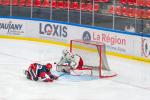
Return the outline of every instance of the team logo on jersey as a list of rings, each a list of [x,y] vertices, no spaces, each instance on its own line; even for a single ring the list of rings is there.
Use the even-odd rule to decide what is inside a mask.
[[[150,56],[150,41],[149,41],[146,39],[142,39],[142,55],[144,55],[146,57]]]
[[[82,40],[87,41],[91,40],[91,36],[89,32],[87,31],[86,31],[83,33]]]

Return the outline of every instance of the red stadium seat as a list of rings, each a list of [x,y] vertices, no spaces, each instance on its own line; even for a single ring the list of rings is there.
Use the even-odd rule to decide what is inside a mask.
[[[3,5],[10,5],[10,0],[3,0],[2,6]]]
[[[122,10],[122,15],[124,16],[128,16],[128,12],[126,7],[123,7]]]
[[[122,10],[121,6],[117,6],[115,9],[115,13],[118,15],[122,15]]]
[[[112,6],[111,4],[109,7],[108,13],[113,14],[114,8],[113,4]]]
[[[64,2],[62,1],[58,1],[57,6],[57,8],[63,9],[64,7]]]
[[[33,5],[36,7],[40,7],[41,5],[41,0],[35,0]]]
[[[50,7],[50,3],[49,0],[44,0],[42,4],[41,3],[41,7],[48,8],[46,7]]]
[[[136,1],[135,5],[138,6],[146,6],[145,1],[143,0],[136,0]]]
[[[111,1],[109,0],[103,0],[105,3]]]
[[[52,0],[52,8],[56,8],[57,6],[56,0]]]
[[[127,0],[127,3],[130,5],[134,5],[136,1],[134,0]]]
[[[109,2],[109,0],[95,0],[95,2]]]
[[[127,0],[120,0],[121,5],[122,4],[126,4],[127,2]]]
[[[141,18],[142,14],[142,10],[138,8],[135,8],[135,18]]]
[[[86,5],[87,9],[86,7],[87,11],[91,11],[90,12],[93,10],[93,7],[91,3],[87,3],[87,7]]]
[[[150,7],[150,0],[146,0],[145,3],[146,6],[149,7]]]
[[[4,4],[2,2],[2,0],[0,0],[0,5]]]
[[[148,18],[147,17],[147,11],[144,9],[142,9],[141,13],[141,17],[144,19]]]
[[[98,12],[100,7],[98,3],[95,3],[94,6],[94,11],[97,12]]]
[[[25,6],[31,6],[31,0],[27,0]]]
[[[18,0],[13,0],[12,5],[14,6],[18,5]]]
[[[135,9],[133,8],[128,8],[127,12],[129,17],[135,17]]]
[[[82,11],[86,11],[87,10],[86,7],[85,3],[81,3],[81,9]]]
[[[71,5],[70,1],[66,1],[64,4],[64,8],[67,9],[68,9],[69,6],[69,10]]]
[[[20,0],[19,5],[20,6],[25,6],[25,4],[26,0]]]
[[[79,6],[78,2],[73,2],[72,7],[74,10],[78,10],[79,8]]]
[[[150,19],[150,10],[147,10],[147,18]]]
[[[0,0],[0,5],[2,5],[2,0]]]

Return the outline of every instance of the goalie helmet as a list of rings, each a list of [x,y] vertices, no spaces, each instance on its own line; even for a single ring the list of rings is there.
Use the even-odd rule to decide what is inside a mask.
[[[66,50],[63,50],[62,54],[65,55],[70,52],[68,51],[70,50],[64,49]]]

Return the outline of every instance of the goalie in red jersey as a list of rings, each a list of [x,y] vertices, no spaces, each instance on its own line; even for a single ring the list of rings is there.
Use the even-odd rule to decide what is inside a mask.
[[[30,65],[28,69],[28,70],[25,71],[26,78],[32,80],[36,81],[41,80],[45,82],[52,82],[54,80],[58,79],[58,76],[56,76],[51,73],[52,65],[53,64],[47,63],[46,65],[42,65],[37,63],[34,63]]]

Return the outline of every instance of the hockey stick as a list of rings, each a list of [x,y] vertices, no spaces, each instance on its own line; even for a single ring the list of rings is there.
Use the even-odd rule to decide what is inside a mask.
[[[68,73],[62,73],[64,74],[60,74],[58,77],[58,78],[67,74]]]

